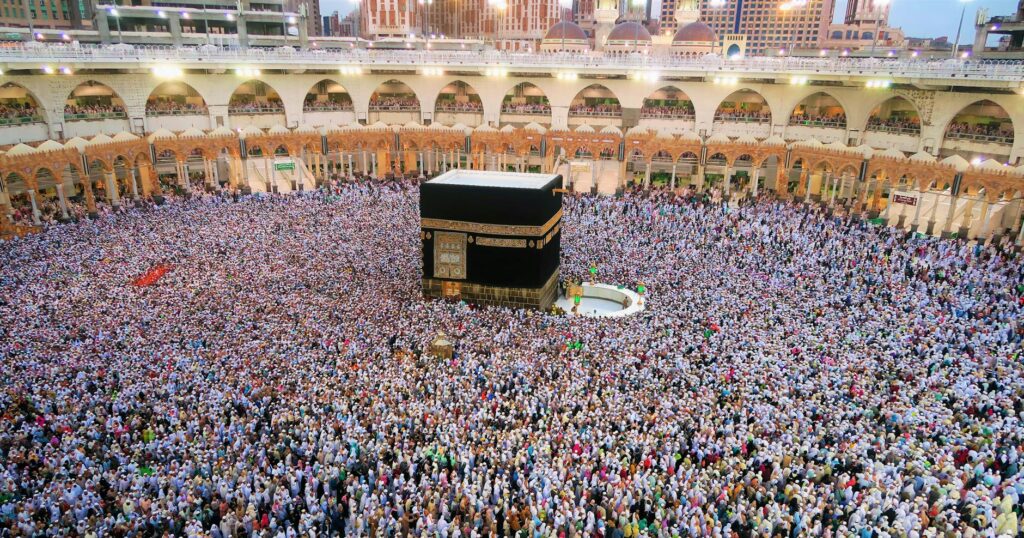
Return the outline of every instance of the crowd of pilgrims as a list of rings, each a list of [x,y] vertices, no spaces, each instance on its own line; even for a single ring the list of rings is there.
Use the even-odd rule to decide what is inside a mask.
[[[307,98],[304,102],[303,110],[307,112],[326,111],[349,111],[353,110],[353,103],[349,100],[338,100],[328,99],[324,100]]]
[[[734,110],[720,110],[716,112],[715,121],[735,121],[744,122],[765,123],[771,121],[771,113],[767,109],[763,110],[743,110],[738,109]]]
[[[282,100],[276,97],[268,97],[265,101],[259,100],[246,101],[240,100],[235,100],[229,104],[229,113],[251,114],[270,113],[278,113],[284,111],[284,106]]]
[[[166,99],[159,100],[151,100],[146,103],[146,111],[147,115],[191,114],[204,114],[209,111],[205,103],[192,103],[182,102]]]
[[[967,122],[952,122],[947,131],[947,135],[954,138],[967,138],[975,136],[987,137],[1005,139],[1012,141],[1013,135],[1013,130],[1012,125],[994,124],[971,124]]]
[[[561,278],[646,287],[646,311],[626,319],[563,316],[421,298],[418,182],[361,179],[291,196],[202,194],[160,206],[147,203],[9,242],[0,249],[0,384],[0,536],[295,536],[740,537],[1020,537],[1022,423],[1024,273],[1019,255],[991,246],[915,237],[812,207],[764,198],[726,207],[694,192],[632,191],[618,197],[565,196]],[[425,350],[442,331],[457,347],[452,360],[436,359]],[[132,284],[158,266],[170,270],[150,286]]]
[[[823,126],[832,126],[845,127],[846,123],[846,116],[842,113],[834,114],[793,114],[790,118],[790,125]]]
[[[582,116],[608,116],[621,114],[622,109],[620,104],[612,104],[602,103],[593,105],[581,104],[574,104],[569,107],[569,113]]]
[[[34,119],[39,119],[40,117],[38,110],[32,103],[16,103],[10,103],[0,104],[0,120],[11,120]]]
[[[65,104],[64,111],[65,116],[90,115],[105,115],[116,114],[123,115],[126,109],[121,105],[93,103],[95,104]]]
[[[868,130],[894,133],[898,134],[905,133],[920,133],[920,121],[918,117],[904,118],[894,116],[884,119],[877,116],[871,116],[868,121]]]

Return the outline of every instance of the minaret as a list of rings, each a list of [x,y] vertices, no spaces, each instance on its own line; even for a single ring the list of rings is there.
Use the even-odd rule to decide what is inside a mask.
[[[596,0],[595,11],[595,19],[597,23],[595,31],[595,50],[603,50],[608,36],[614,27],[619,16],[618,0]]]
[[[698,21],[700,18],[699,0],[677,0],[675,13],[675,17],[677,24],[677,28],[681,28],[688,24]]]

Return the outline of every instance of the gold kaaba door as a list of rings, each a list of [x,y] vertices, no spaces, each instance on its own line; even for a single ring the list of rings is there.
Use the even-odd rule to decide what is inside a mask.
[[[458,299],[461,295],[461,282],[442,281],[442,296],[447,297]]]

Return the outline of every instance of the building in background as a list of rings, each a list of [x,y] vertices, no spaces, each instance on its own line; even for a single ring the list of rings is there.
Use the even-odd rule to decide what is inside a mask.
[[[595,9],[596,11],[596,0],[573,0],[572,11],[572,21],[578,25],[592,37],[596,26]]]
[[[94,23],[103,43],[137,42],[149,33],[158,32],[169,36],[169,44],[177,46],[207,43],[246,47],[250,45],[307,47],[309,26],[304,13],[288,10],[288,0],[214,0],[186,7],[174,0],[145,0],[145,5],[113,5],[105,3],[94,5]]]
[[[417,5],[417,20],[419,24],[413,34],[454,38],[480,39],[494,42],[499,49],[524,50],[531,49],[540,43],[550,28],[562,20],[562,10],[558,0],[425,0]]]
[[[0,3],[0,25],[8,27],[19,27],[45,29],[80,29],[92,27],[92,9],[91,0],[52,0],[48,2],[44,0],[8,0]]]
[[[287,0],[285,4],[285,10],[291,12],[299,13],[305,16],[307,23],[307,29],[308,35],[315,36],[319,36],[323,35],[323,28],[319,0]]]
[[[869,54],[886,55],[906,47],[906,42],[902,29],[890,27],[888,22],[891,0],[848,0],[847,10],[842,24],[830,24],[826,37],[823,41],[822,48],[849,51],[868,51]]]
[[[783,53],[792,49],[820,48],[833,17],[836,0],[701,0],[700,7],[703,21],[719,36],[737,34],[745,36],[746,54],[759,55]]]
[[[360,16],[360,30],[364,37],[375,39],[394,37],[407,37],[411,35],[420,35],[421,23],[417,0],[366,0],[361,3]]]
[[[1014,15],[987,17],[987,11],[979,11],[975,21],[976,34],[972,53],[977,57],[986,58],[1013,59],[1024,59],[1024,0],[1020,0]],[[992,36],[998,36],[993,41]]]

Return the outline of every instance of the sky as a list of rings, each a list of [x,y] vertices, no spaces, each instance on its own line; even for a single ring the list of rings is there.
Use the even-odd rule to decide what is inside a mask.
[[[947,35],[951,40],[955,37],[957,25],[964,2],[957,0],[891,0],[890,24],[903,29],[905,35],[909,37],[936,37]],[[974,15],[978,9],[988,9],[988,17],[1000,15],[1011,15],[1016,12],[1017,0],[973,0],[966,3],[967,11],[964,20],[962,42],[973,42],[974,30],[973,25]],[[845,16],[847,0],[837,0],[835,10],[837,23]]]
[[[945,35],[953,40],[963,4],[962,0],[891,0],[891,12],[890,21],[894,26],[901,27],[908,37],[937,37]],[[1014,14],[1016,10],[1017,0],[968,0],[962,42],[972,43],[974,34],[973,25],[974,13],[979,9],[988,9],[989,16]],[[348,13],[356,4],[356,0],[321,0],[321,14],[328,15],[336,10],[343,14]],[[840,22],[845,14],[847,0],[836,0],[835,17],[836,22]]]

